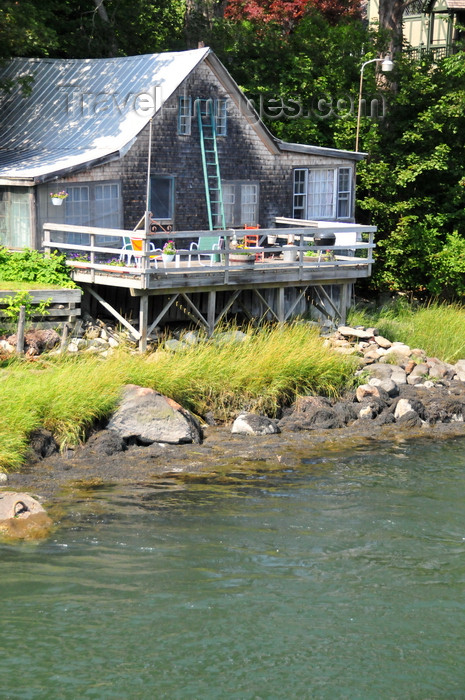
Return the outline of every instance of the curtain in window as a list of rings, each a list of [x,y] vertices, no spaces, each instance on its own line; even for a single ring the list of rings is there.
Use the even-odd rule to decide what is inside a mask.
[[[29,188],[23,187],[15,188],[0,188],[0,245],[12,248],[21,248],[30,247],[32,243],[30,194]]]
[[[311,219],[335,218],[335,169],[316,169],[308,171],[308,210],[307,217]]]

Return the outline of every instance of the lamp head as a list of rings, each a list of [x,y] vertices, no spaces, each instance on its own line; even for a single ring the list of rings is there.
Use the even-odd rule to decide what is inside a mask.
[[[393,62],[389,56],[386,56],[382,62],[381,67],[382,71],[385,72],[390,72],[392,71],[394,67],[394,63]]]

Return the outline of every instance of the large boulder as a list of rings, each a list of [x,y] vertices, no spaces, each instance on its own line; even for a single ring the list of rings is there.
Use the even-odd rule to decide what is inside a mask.
[[[202,439],[201,427],[195,417],[173,400],[151,389],[133,385],[127,385],[123,390],[122,398],[118,408],[109,421],[107,429],[115,432],[129,444],[151,444],[155,442],[174,444],[189,443],[200,443]]]
[[[43,537],[48,535],[53,523],[39,502],[27,493],[4,491],[0,493],[0,532],[9,537],[22,539],[29,538],[33,539]]]

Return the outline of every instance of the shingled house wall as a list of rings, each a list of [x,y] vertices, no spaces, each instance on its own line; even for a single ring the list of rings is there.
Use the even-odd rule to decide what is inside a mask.
[[[200,137],[196,118],[192,118],[192,131],[190,135],[178,135],[178,102],[180,94],[203,99],[215,99],[228,97],[226,90],[206,61],[202,61],[166,102],[153,119],[151,174],[171,176],[175,177],[174,229],[179,230],[199,230],[208,228],[208,223],[201,157]],[[322,165],[354,167],[353,161],[338,157],[275,150],[263,140],[231,98],[228,103],[227,135],[218,137],[218,150],[222,181],[246,181],[259,182],[259,223],[262,228],[271,226],[275,216],[292,216],[293,168]],[[117,181],[121,183],[122,207],[120,226],[131,230],[145,213],[149,128],[148,124],[141,132],[135,142],[123,157],[108,164],[81,171],[56,182],[54,186],[66,188],[67,184],[80,182]],[[51,221],[62,214],[50,205],[47,186],[40,187],[40,223]]]

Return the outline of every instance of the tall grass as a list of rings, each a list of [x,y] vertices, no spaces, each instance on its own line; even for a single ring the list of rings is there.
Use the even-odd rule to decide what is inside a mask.
[[[335,395],[353,381],[353,359],[338,354],[324,347],[317,330],[306,324],[296,324],[279,327],[266,327],[256,331],[249,329],[243,342],[221,342],[221,335],[176,352],[161,349],[149,355],[135,355],[121,350],[105,360],[84,354],[76,358],[65,357],[54,361],[43,359],[35,363],[13,362],[0,371],[0,469],[17,468],[25,458],[28,434],[34,429],[42,426],[52,431],[62,446],[77,444],[96,421],[109,415],[117,403],[123,384],[132,383],[151,387],[169,396],[199,416],[211,410],[217,418],[227,420],[240,409],[255,410],[274,417],[281,406],[291,403],[297,395],[312,393]]]
[[[424,306],[415,306],[406,302],[398,302],[371,312],[360,310],[353,311],[349,316],[348,323],[356,325],[376,326],[381,334],[392,341],[404,342],[410,346],[424,349],[427,354],[438,358],[449,363],[454,363],[459,359],[465,358],[465,306],[458,304],[440,304],[436,302],[431,302]]]

